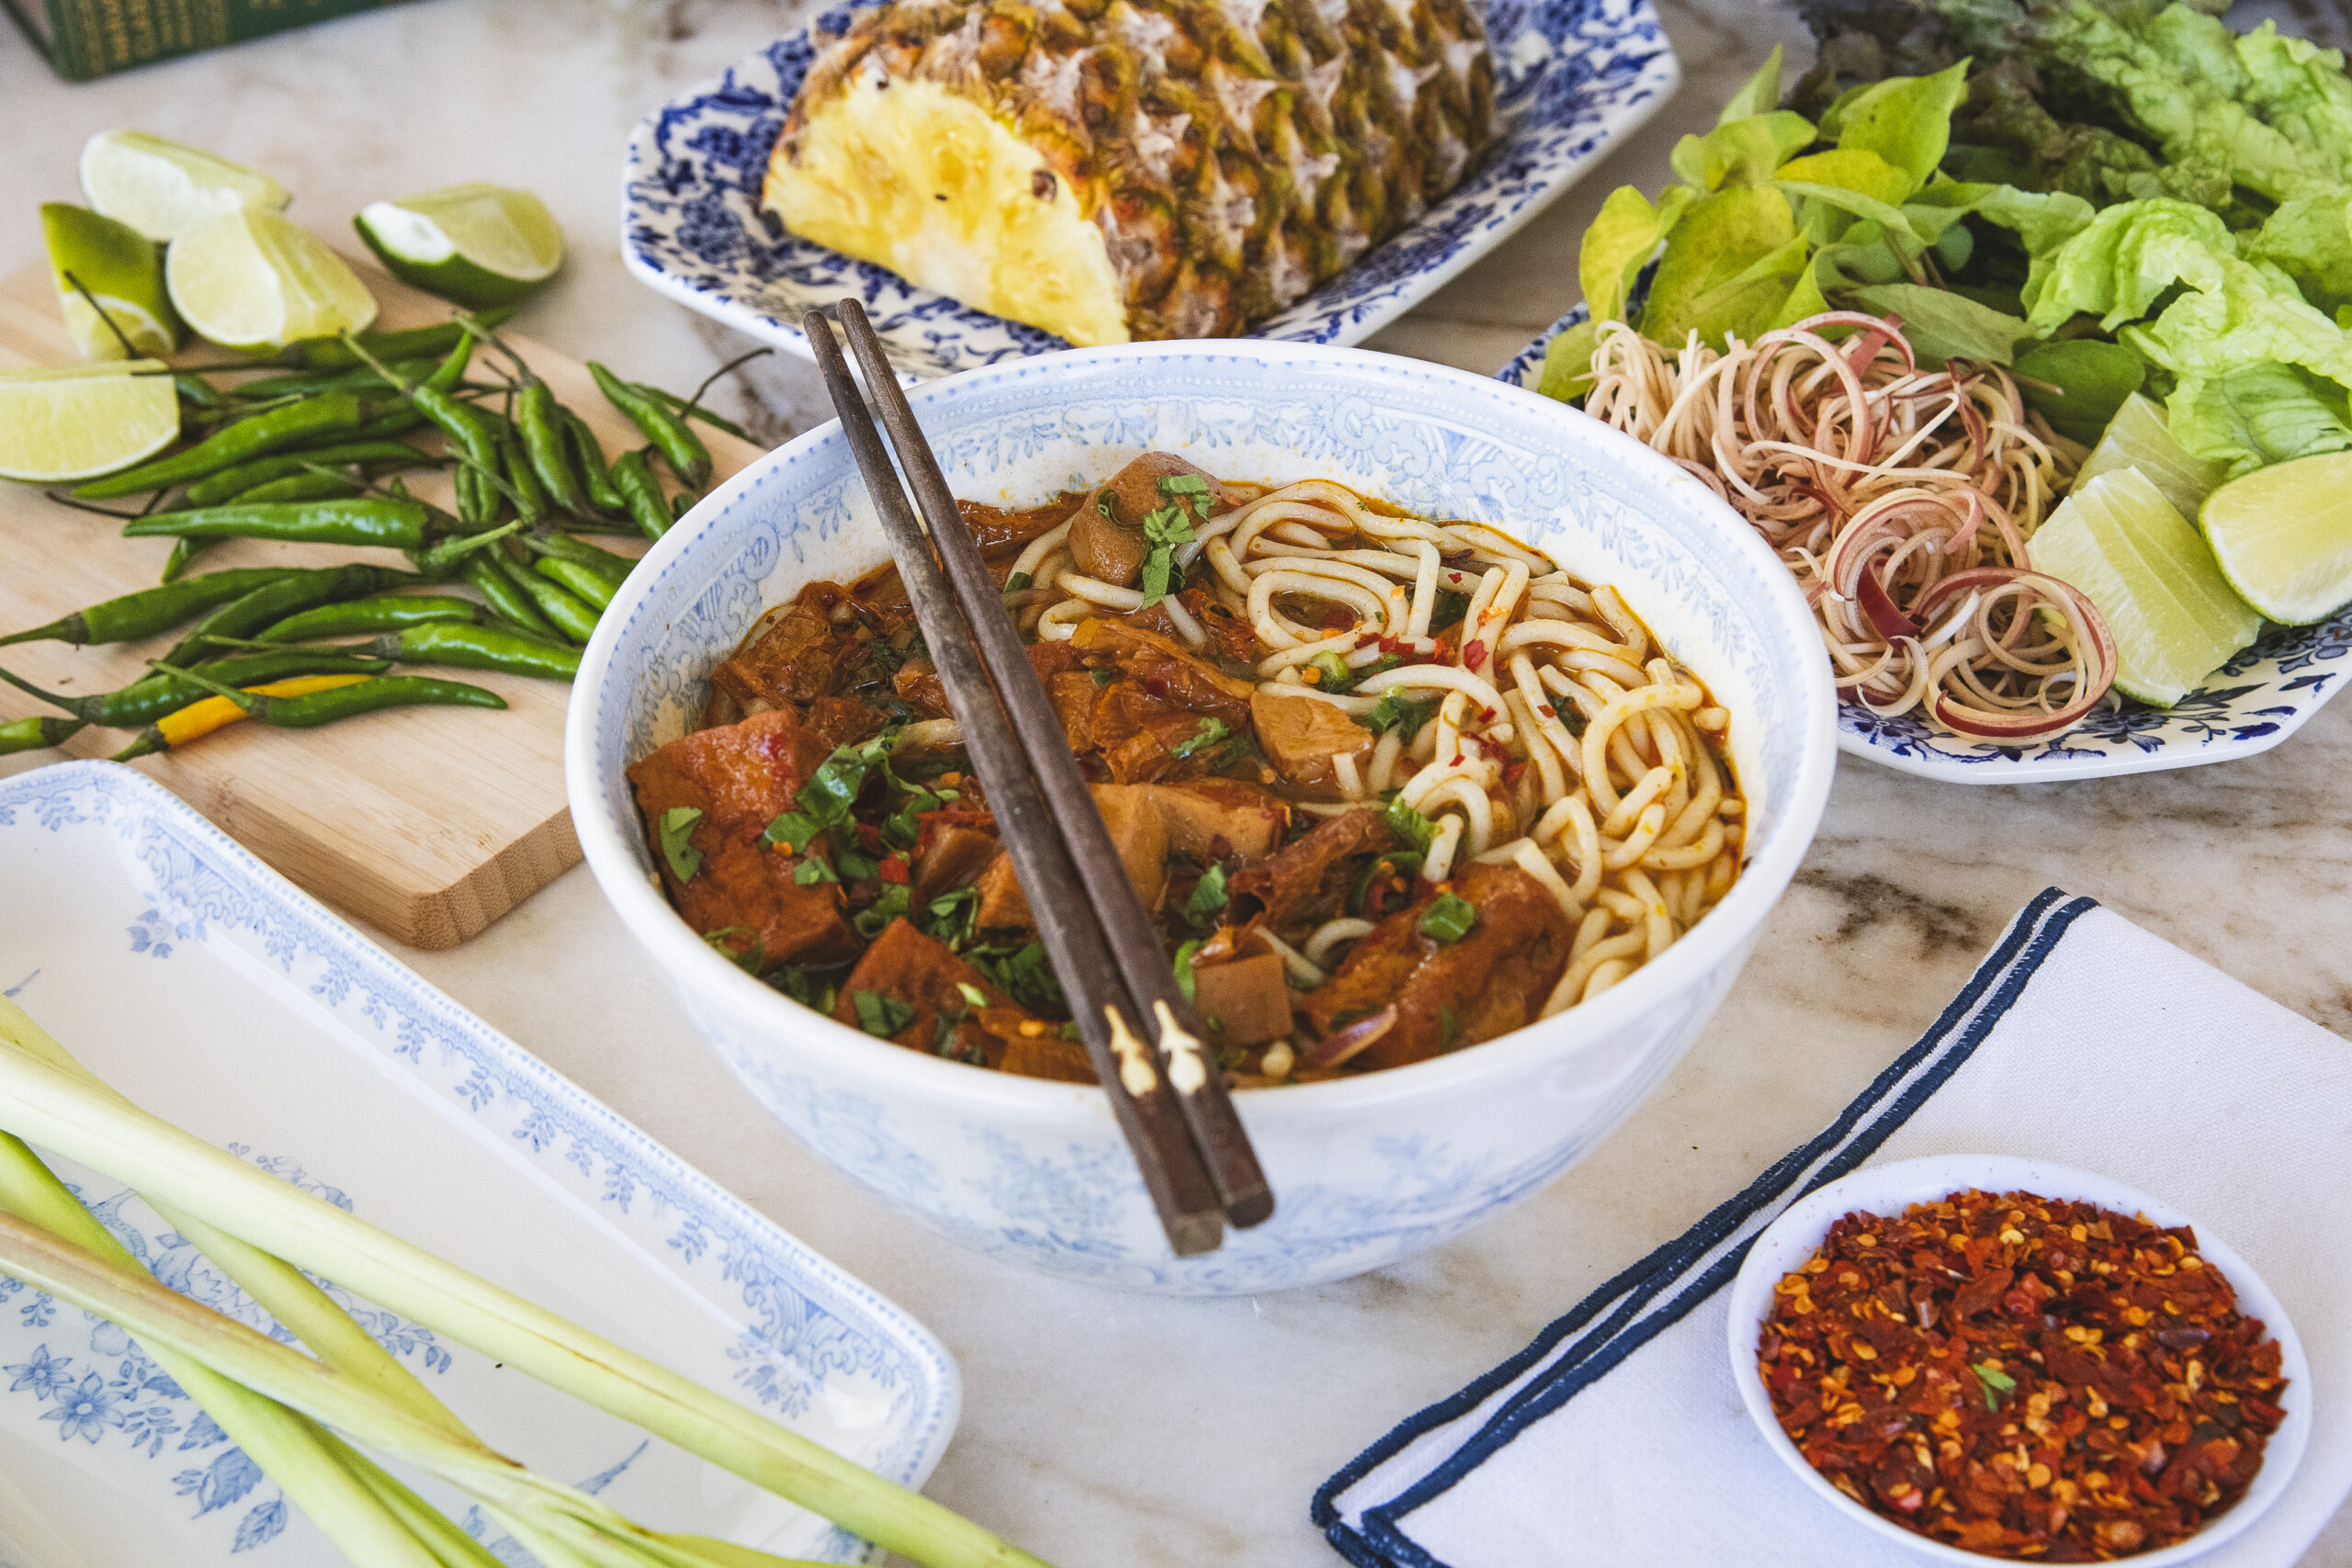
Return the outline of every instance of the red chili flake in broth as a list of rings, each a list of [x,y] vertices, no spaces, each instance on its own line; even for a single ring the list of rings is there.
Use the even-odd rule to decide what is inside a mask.
[[[1472,640],[1464,650],[1464,665],[1469,671],[1476,672],[1486,661],[1488,651],[1484,640]]]
[[[2195,1234],[2074,1201],[1969,1190],[1887,1218],[1857,1212],[1838,1219],[1815,1258],[1780,1281],[1759,1339],[1759,1368],[1782,1428],[1814,1466],[1849,1497],[1928,1538],[1985,1555],[2048,1562],[2104,1562],[2174,1545],[2241,1500],[2282,1419],[2280,1348],[2259,1320],[2242,1316],[2228,1281],[2198,1254]]]

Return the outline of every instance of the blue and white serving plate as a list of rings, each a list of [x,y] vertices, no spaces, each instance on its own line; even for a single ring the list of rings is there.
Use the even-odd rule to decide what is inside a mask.
[[[624,163],[623,256],[631,272],[659,291],[755,337],[807,355],[800,313],[847,296],[859,297],[903,377],[910,382],[1069,346],[1060,338],[911,286],[891,272],[792,236],[758,205],[770,152],[822,35],[839,36],[855,14],[880,0],[853,0],[655,111],[631,135]],[[1611,143],[1654,114],[1679,81],[1679,66],[1650,0],[1492,0],[1487,19],[1500,105],[1511,126],[1500,146],[1471,178],[1417,222],[1287,310],[1259,322],[1250,335],[1345,346],[1361,341],[1430,294],[1560,196]]]
[[[2262,637],[2215,672],[2212,683],[2191,692],[2169,710],[2119,698],[2066,731],[2023,745],[2007,745],[1959,734],[1915,712],[1885,718],[1849,700],[1838,703],[1838,742],[1842,752],[1906,773],[1951,782],[2007,784],[2081,780],[2209,764],[2259,753],[2285,740],[2335,694],[2351,667],[2338,662],[2352,653],[2352,608],[2328,621],[2308,626],[2267,626]],[[1498,380],[1532,389],[1538,383],[1547,345],[1564,330],[1586,318],[1581,303],[1543,332],[1497,374]]]
[[[898,1483],[920,1486],[947,1444],[959,1411],[959,1378],[941,1345],[905,1314],[773,1225],[382,952],[153,783],[118,764],[81,761],[0,780],[0,989],[133,1100],[291,1181],[781,1421]],[[337,1568],[345,1560],[125,1334],[0,1275],[0,1564],[27,1568],[87,1563]],[[864,1543],[741,1481],[408,1322],[362,1305],[355,1314],[498,1449],[657,1528],[720,1537],[792,1558],[869,1562]],[[257,1326],[275,1328],[257,1307],[119,1185],[62,1163],[59,1171],[166,1283]],[[454,1493],[419,1486],[506,1562],[529,1560]]]

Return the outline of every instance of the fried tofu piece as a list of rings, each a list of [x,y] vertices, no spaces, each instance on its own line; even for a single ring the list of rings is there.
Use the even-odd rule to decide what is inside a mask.
[[[1005,1033],[1019,1034],[1004,1024],[1028,1020],[1028,1015],[994,987],[978,969],[902,918],[892,921],[865,951],[842,986],[832,1014],[835,1021],[869,1032],[868,1016],[885,1025],[898,1021],[899,1027],[883,1038],[901,1046],[977,1065],[998,1066],[1005,1054],[1005,1041],[980,1021],[984,1009]],[[965,994],[967,987],[986,1000],[980,1009]],[[866,1012],[859,1010],[862,993]]]
[[[1290,694],[1269,684],[1258,686],[1251,701],[1251,721],[1260,748],[1284,784],[1314,798],[1331,800],[1341,798],[1335,760],[1342,755],[1352,759],[1360,780],[1374,750],[1375,737],[1340,707],[1314,697]]]
[[[1113,784],[1096,784],[1091,792],[1129,878],[1147,909],[1155,908],[1165,887],[1168,834],[1162,817],[1136,787]],[[989,863],[977,882],[980,896],[977,921],[982,931],[1035,929],[1029,903],[1015,876],[1012,856],[1004,852]]]
[[[1278,955],[1267,953],[1216,964],[1194,967],[1195,1010],[1204,1021],[1212,1045],[1251,1047],[1288,1036],[1292,1030],[1291,994],[1286,984],[1283,962]]]

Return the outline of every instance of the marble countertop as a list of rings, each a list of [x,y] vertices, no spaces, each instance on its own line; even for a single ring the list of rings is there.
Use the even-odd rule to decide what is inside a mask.
[[[933,1327],[960,1361],[966,1381],[962,1428],[928,1490],[1063,1567],[1193,1568],[1207,1563],[1329,1568],[1338,1561],[1306,1518],[1311,1489],[1391,1424],[1515,1351],[1549,1319],[1811,1134],[1933,1018],[2015,909],[2047,884],[2088,895],[2327,1027],[2352,1033],[2352,859],[2342,781],[2352,774],[2352,704],[2334,705],[2275,751],[2224,766],[2083,784],[1988,790],[1936,784],[1845,761],[1818,839],[1737,988],[1667,1085],[1608,1143],[1544,1193],[1466,1237],[1397,1267],[1317,1290],[1217,1303],[1132,1298],[1035,1278],[960,1251],[853,1189],[769,1122],[710,1055],[580,868],[460,950],[401,955],[473,1010]],[[16,36],[0,32],[0,98],[10,124],[0,269],[39,254],[36,200],[75,199],[74,158],[89,133],[135,124],[269,169],[300,196],[292,215],[334,234],[366,201],[474,177],[527,186],[545,196],[572,239],[571,263],[524,319],[534,336],[670,385],[691,385],[741,341],[628,279],[617,254],[617,164],[623,138],[643,110],[799,23],[801,6],[741,0],[429,0],[89,85],[58,84]],[[1711,116],[1774,40],[1805,53],[1794,18],[1749,0],[1662,0],[1686,76],[1680,97],[1541,219],[1369,345],[1489,373],[1574,300],[1576,237],[1610,187],[1664,184],[1673,140]],[[830,417],[813,369],[780,355],[758,362],[733,412],[776,441]],[[2306,1568],[2352,1566],[2352,1515],[2314,1543]]]

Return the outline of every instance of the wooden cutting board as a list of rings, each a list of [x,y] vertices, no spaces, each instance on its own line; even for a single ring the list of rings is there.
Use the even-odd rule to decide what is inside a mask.
[[[417,671],[492,688],[511,705],[503,713],[461,708],[395,710],[304,733],[239,723],[178,752],[134,761],[300,886],[413,946],[440,950],[466,941],[582,859],[566,805],[561,752],[568,683],[417,666]],[[122,539],[117,524],[51,502],[35,487],[0,483],[0,632],[43,624],[82,605],[155,584],[170,550],[168,539]],[[77,649],[56,642],[0,648],[0,664],[48,689],[78,695],[127,685],[171,641]],[[0,369],[74,360],[45,264],[0,282]],[[582,364],[510,333],[500,334],[596,431],[609,457],[643,439],[603,398]],[[208,551],[192,570],[277,565],[329,565],[357,558],[406,567],[396,552],[234,541]],[[398,329],[447,320],[449,307],[353,258],[381,306],[379,329]],[[105,757],[129,743],[128,732],[87,728],[62,749],[0,759],[0,773],[20,772],[61,757]],[[760,448],[698,423],[722,480],[760,455]],[[452,506],[447,474],[417,469],[406,480],[423,498]],[[0,687],[0,721],[51,711],[13,688]],[[228,354],[198,343],[182,363],[220,363]],[[611,549],[635,554],[639,543],[598,536]]]

